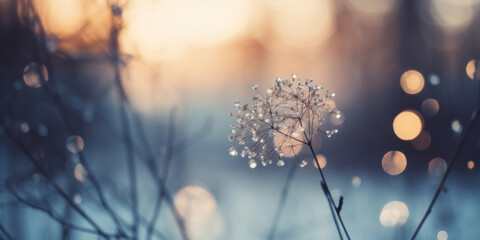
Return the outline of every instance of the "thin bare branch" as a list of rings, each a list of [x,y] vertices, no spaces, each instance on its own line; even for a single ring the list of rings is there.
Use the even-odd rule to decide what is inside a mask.
[[[7,240],[13,240],[12,236],[11,235],[6,229],[0,221],[0,232],[4,235]]]
[[[328,186],[326,179],[320,166],[321,166],[314,150],[311,142],[306,146],[308,146],[313,156],[318,167],[318,170],[322,179],[322,189],[324,192],[327,198],[327,200],[332,211],[332,215],[336,224],[338,231],[339,229],[340,238],[343,239],[343,237],[336,221],[337,217],[339,221],[348,240],[350,237],[344,223],[339,211],[336,211],[336,209],[339,209],[335,203]]]
[[[424,223],[431,212],[441,192],[444,188],[445,183],[453,168],[453,167],[458,159],[458,157],[462,150],[468,138],[471,133],[476,121],[479,117],[480,113],[480,109],[476,109],[472,115],[470,122],[463,135],[459,144],[458,144],[450,162],[449,163],[446,171],[442,178],[442,179],[427,209],[415,231],[411,239],[414,240],[417,236]]]
[[[474,126],[480,114],[480,81],[479,86],[477,107],[472,114],[469,124],[464,132],[459,144],[458,144],[452,157],[452,159],[449,163],[440,183],[427,209],[415,231],[411,239],[414,240],[418,234],[424,223],[431,212],[435,203],[444,187],[445,183],[455,164],[468,138],[471,133]],[[476,66],[474,74],[474,78],[479,81],[480,75],[480,59],[476,59]]]
[[[31,202],[21,197],[12,187],[7,185],[6,187],[11,193],[19,202],[24,204],[32,208],[40,211],[45,213],[65,228],[92,234],[99,236],[111,238],[118,238],[119,236],[111,234],[107,234],[99,231],[95,229],[83,228],[85,227],[78,226],[68,222],[51,210],[47,208],[37,204]]]
[[[29,0],[23,2],[33,14],[33,18],[37,23],[39,34],[35,34],[31,32],[34,48],[38,51],[34,51],[37,55],[38,59],[45,63],[50,72],[55,72],[51,61],[49,52],[46,48],[45,33],[40,19],[36,11]],[[43,88],[55,107],[56,110],[60,113],[61,119],[68,133],[75,133],[77,132],[69,119],[70,119],[65,107],[57,90],[50,90],[50,87],[55,89],[56,83],[55,74],[50,74],[48,85],[42,74],[39,74],[40,80],[45,87]],[[78,154],[80,162],[89,174],[89,178],[103,206],[114,222],[120,235],[125,236],[126,235],[118,219],[118,217],[108,203],[101,185],[95,176],[95,173],[86,160],[83,153],[79,152]],[[23,16],[27,22],[31,20],[27,13]]]
[[[112,24],[110,38],[110,52],[115,75],[114,80],[121,98],[120,114],[120,118],[122,122],[123,136],[125,142],[126,148],[129,181],[130,183],[130,199],[132,202],[132,206],[133,226],[132,231],[135,238],[138,238],[139,217],[138,188],[136,168],[136,164],[134,154],[134,148],[131,133],[131,127],[126,107],[129,101],[123,86],[120,73],[119,65],[120,61],[119,54],[119,48],[118,37],[122,27],[121,17],[115,16],[114,9],[112,6]]]
[[[23,152],[27,157],[27,158],[34,166],[40,174],[44,176],[46,180],[50,183],[59,195],[66,200],[68,204],[80,214],[91,226],[95,228],[95,230],[99,232],[99,234],[107,238],[108,238],[108,234],[107,234],[101,230],[100,226],[90,217],[77,205],[73,201],[53,180],[51,177],[35,159],[33,155],[29,151],[27,147],[20,141],[16,138],[7,126],[2,118],[0,121],[0,123],[3,127],[5,132],[16,144]]]
[[[160,208],[161,204],[166,192],[166,182],[168,178],[169,168],[170,170],[170,165],[173,154],[173,144],[175,141],[174,136],[175,136],[174,132],[175,126],[174,127],[175,118],[175,114],[176,110],[172,109],[170,113],[170,117],[169,122],[167,138],[167,150],[164,161],[164,165],[162,169],[162,176],[161,176],[163,180],[160,185],[158,190],[159,190],[154,206],[153,214],[148,226],[146,238],[148,240],[150,240],[152,236],[152,232],[155,225],[158,219],[160,212]],[[156,171],[158,179],[158,171]],[[183,235],[186,237],[186,234]],[[157,167],[155,163],[155,167]]]

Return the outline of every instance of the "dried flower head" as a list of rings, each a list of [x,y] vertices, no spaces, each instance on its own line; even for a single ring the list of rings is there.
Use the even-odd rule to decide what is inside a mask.
[[[255,168],[259,160],[263,166],[271,164],[275,158],[278,166],[284,166],[284,158],[296,157],[302,146],[311,144],[315,134],[322,133],[329,137],[337,133],[338,129],[322,129],[322,125],[327,121],[332,114],[340,116],[340,112],[335,108],[332,99],[336,95],[331,91],[319,85],[313,85],[313,80],[299,80],[294,73],[291,80],[277,78],[273,87],[266,90],[266,95],[261,95],[256,84],[251,88],[256,91],[257,95],[253,97],[253,102],[251,106],[236,101],[234,105],[238,112],[236,115],[230,112],[230,116],[236,116],[236,124],[231,125],[232,132],[227,138],[234,143],[229,150],[230,156],[237,156],[248,157],[250,167]],[[306,166],[306,160],[298,161],[301,167]]]

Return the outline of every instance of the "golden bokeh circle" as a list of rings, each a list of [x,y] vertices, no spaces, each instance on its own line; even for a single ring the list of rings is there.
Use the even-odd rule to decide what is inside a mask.
[[[401,87],[405,93],[413,95],[420,92],[424,89],[425,81],[423,76],[420,72],[413,70],[408,70],[401,75],[400,82]]]
[[[217,209],[217,204],[215,199],[208,190],[202,187],[198,186],[187,186],[180,190],[176,195],[174,199],[174,204],[177,208],[180,215],[184,218],[186,218],[193,214],[206,215],[210,214]]]
[[[327,160],[325,156],[321,154],[317,154],[316,156],[319,164],[322,170],[323,169],[325,168],[327,164]],[[313,163],[314,167],[318,169],[318,165],[316,161],[314,160],[316,159],[313,159]]]
[[[467,168],[471,170],[472,169],[474,168],[475,164],[475,162],[471,160],[467,162]]]
[[[423,120],[418,112],[407,110],[402,112],[396,116],[393,122],[393,129],[397,137],[402,140],[409,141],[415,139],[419,135],[422,130],[423,126]]]
[[[302,149],[304,145],[303,143],[297,140],[304,141],[304,134],[298,122],[293,120],[288,120],[283,123],[284,127],[274,134],[273,141],[274,145],[278,152],[283,154],[283,156],[288,158],[293,157],[299,154]]]
[[[469,78],[473,80],[475,77],[476,66],[475,62],[476,63],[474,59],[473,59],[469,61],[466,66],[466,74],[467,74]]]
[[[407,160],[405,155],[402,152],[398,151],[389,151],[383,156],[382,160],[382,164],[383,170],[387,173],[391,175],[398,175],[402,173],[405,169],[407,164]]]

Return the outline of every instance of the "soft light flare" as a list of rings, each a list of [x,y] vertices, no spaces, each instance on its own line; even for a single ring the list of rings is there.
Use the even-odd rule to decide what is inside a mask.
[[[237,36],[246,26],[249,14],[248,13],[249,8],[248,1],[236,0],[210,0],[198,1],[179,0],[175,1],[132,1],[124,14],[126,23],[126,27],[121,38],[123,47],[129,52],[138,55],[150,62],[158,62],[166,59],[177,58],[190,47],[205,47],[220,43]]]
[[[319,164],[321,168],[321,169],[325,168],[327,164],[327,160],[325,156],[321,154],[317,154],[316,156]],[[314,167],[318,169],[318,167],[317,163],[314,158],[313,161],[313,163]]]
[[[398,175],[402,173],[405,169],[407,164],[407,160],[405,155],[402,152],[398,151],[389,151],[383,156],[382,161],[382,166],[385,172],[391,175]]]
[[[415,139],[419,135],[422,130],[423,126],[423,121],[418,113],[410,110],[407,110],[402,112],[396,116],[393,122],[393,130],[397,137],[403,140],[407,141]]]
[[[401,75],[400,84],[401,84],[401,88],[408,94],[413,95],[419,93],[424,87],[425,83],[424,78],[422,74],[415,70],[409,70],[407,71]]]
[[[409,211],[407,206],[405,203],[398,201],[393,201],[388,203],[387,203],[382,210],[381,214],[380,215],[380,223],[385,227],[394,227],[396,226],[405,224],[409,216]]]
[[[475,80],[475,78],[474,74],[475,76],[476,66],[476,61],[473,59],[469,61],[466,66],[466,73],[469,78],[473,80],[474,78]]]

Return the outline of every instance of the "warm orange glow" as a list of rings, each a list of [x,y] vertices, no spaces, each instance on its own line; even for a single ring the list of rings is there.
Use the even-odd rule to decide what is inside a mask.
[[[300,125],[296,124],[294,125],[298,125],[293,132],[287,128],[282,129],[279,131],[285,134],[277,133],[274,136],[274,144],[278,151],[282,153],[284,157],[293,157],[297,155],[303,148],[304,144],[298,141],[284,135],[291,136],[295,138],[303,141],[304,137],[303,133],[301,129]],[[285,127],[295,123],[293,121],[293,120],[285,122]]]
[[[61,0],[37,0],[33,2],[39,10],[41,18],[45,25],[47,32],[55,34],[61,36],[65,36],[72,35],[80,30],[83,24],[85,24],[87,20],[87,16],[85,16],[82,10],[84,7],[83,0],[71,0],[67,1]]]
[[[430,117],[434,116],[438,113],[439,109],[439,104],[437,100],[430,98],[428,98],[422,102],[421,108],[423,113],[427,116]]]
[[[415,138],[419,135],[422,130],[423,126],[423,122],[419,114],[411,110],[407,110],[402,112],[396,116],[393,122],[393,129],[397,137],[403,140],[407,141],[411,140]]]
[[[475,165],[475,162],[471,160],[467,162],[467,168],[469,169],[473,169]]]
[[[429,173],[433,176],[438,177],[442,176],[445,172],[447,168],[447,164],[445,160],[441,158],[434,158],[429,162],[428,167]]]
[[[395,5],[397,1],[398,0],[366,0],[362,1],[356,0],[347,0],[346,2],[350,8],[351,8],[357,12],[361,15],[367,17],[379,17],[391,11]]]
[[[176,195],[174,199],[174,204],[180,215],[184,220],[188,234],[191,239],[216,239],[222,230],[223,222],[219,213],[216,200],[208,190],[202,187],[196,186],[187,186],[180,190]]]
[[[109,13],[109,8],[105,2],[93,0],[33,0],[33,4],[38,12],[47,34],[52,34],[60,38],[66,38],[79,35],[79,33],[86,32],[87,27],[94,28],[99,26],[98,21],[100,19],[107,19],[106,17]]]
[[[385,172],[391,175],[398,175],[402,173],[405,169],[407,164],[407,160],[405,155],[402,152],[398,151],[389,151],[383,156],[382,161],[382,166]]]
[[[169,0],[165,1],[130,1],[123,13],[123,17],[125,24],[120,36],[121,50],[133,56],[128,63],[128,68],[123,77],[127,92],[135,107],[143,111],[154,112],[169,109],[183,105],[183,98],[192,93],[201,93],[208,86],[209,91],[218,90],[214,82],[229,78],[233,74],[231,70],[241,65],[246,53],[241,49],[227,45],[244,34],[248,29],[251,7],[249,1],[237,0],[214,0],[196,1],[182,0],[176,1]]]
[[[453,1],[441,0],[433,0],[429,1],[430,5],[430,12],[435,22],[443,27],[447,30],[455,30],[461,29],[470,25],[475,16],[475,6],[476,2],[469,0],[457,0]]]
[[[24,71],[23,76],[24,81],[27,86],[37,88],[41,87],[42,83],[42,79],[44,81],[48,81],[48,72],[45,66],[34,62],[31,63],[25,67]],[[41,73],[42,75],[39,74]],[[43,79],[40,78],[42,77]]]
[[[327,160],[325,156],[321,154],[317,154],[316,156],[319,164],[320,164],[321,169],[325,168],[327,164]],[[314,158],[313,161],[313,163],[314,167],[318,169],[318,167],[317,163]]]
[[[293,46],[296,48],[310,48],[318,46],[325,42],[333,34],[334,16],[334,11],[331,1],[327,0],[303,0],[299,2],[295,1],[272,1],[267,1],[267,9],[272,13],[270,16],[274,35],[273,44],[281,46]]]
[[[200,211],[208,214],[209,213],[216,209],[216,202],[213,196],[204,188],[197,186],[187,186],[178,192],[174,200],[175,205],[178,209],[180,215],[185,218],[194,211]]]
[[[335,101],[332,100],[328,102],[327,105],[332,109],[336,108],[336,105]]]
[[[78,181],[82,182],[84,181],[86,176],[86,172],[82,164],[77,164],[74,170],[74,176]]]
[[[422,74],[417,71],[413,70],[409,70],[402,74],[400,81],[401,87],[407,94],[411,94],[411,95],[419,93],[423,88],[425,84],[424,78]]]
[[[280,134],[276,134],[274,138],[275,145],[278,146],[282,145],[279,149],[278,147],[280,153],[282,153],[284,157],[288,157],[287,158],[296,156],[302,150],[303,146],[304,145],[294,140],[292,140],[283,136],[280,136]]]
[[[150,62],[157,62],[168,59],[177,58],[181,56],[188,48],[197,47],[205,47],[220,43],[232,38],[240,34],[246,26],[249,15],[249,6],[248,1],[236,0],[228,0],[224,1],[216,0],[193,1],[183,0],[172,1],[131,1],[124,14],[126,25],[121,39],[123,47],[126,51]]]
[[[473,59],[469,61],[466,66],[466,74],[467,74],[469,78],[473,80],[476,77],[474,76],[476,69],[476,63],[474,59]]]
[[[413,148],[420,151],[426,150],[430,145],[431,143],[431,138],[430,133],[424,130],[424,131],[421,132],[417,138],[413,139],[411,143],[412,143]]]
[[[397,201],[394,201],[387,203],[382,210],[381,214],[380,215],[380,223],[385,227],[392,227],[405,224],[409,216],[409,211],[407,206],[405,203]]]

